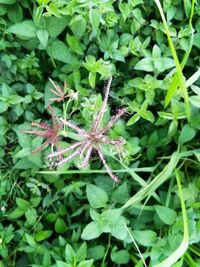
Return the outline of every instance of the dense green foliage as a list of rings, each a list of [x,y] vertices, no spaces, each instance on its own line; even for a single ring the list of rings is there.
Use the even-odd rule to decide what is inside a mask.
[[[200,121],[200,73],[199,69],[200,29],[200,5],[199,1],[183,0],[163,0],[162,4],[167,23],[164,23],[158,7],[159,1],[145,0],[0,0],[0,68],[1,72],[0,83],[0,267],[42,267],[143,266],[174,267],[185,266],[200,267],[200,197],[199,193],[200,185],[199,175],[200,159],[199,139]],[[58,117],[74,121],[81,127],[88,129],[102,104],[103,85],[110,76],[114,76],[108,103],[108,107],[104,117],[104,125],[122,107],[126,107],[128,111],[109,131],[109,137],[114,140],[123,137],[126,141],[122,158],[104,145],[103,152],[110,167],[120,179],[120,183],[116,186],[105,170],[100,159],[94,154],[88,168],[79,169],[77,157],[60,167],[57,171],[53,169],[55,162],[48,160],[46,156],[51,152],[51,145],[36,153],[30,153],[43,143],[44,139],[19,131],[29,129],[32,122],[45,122],[52,125],[50,103]],[[52,86],[49,77],[61,88],[66,81],[68,93],[73,96],[63,102],[50,100],[56,96],[51,90]],[[63,149],[78,137],[66,127],[59,134],[61,139],[59,144]]]

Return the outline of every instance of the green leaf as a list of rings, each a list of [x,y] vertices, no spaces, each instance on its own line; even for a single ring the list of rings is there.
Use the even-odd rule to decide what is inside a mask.
[[[146,109],[143,113],[142,111],[141,117],[142,117],[147,120],[151,122],[152,123],[153,123],[155,119],[154,120],[154,116],[152,112],[147,110]]]
[[[71,49],[76,53],[79,55],[83,55],[83,51],[85,50],[86,46],[84,44],[80,43],[80,42],[79,38],[73,35],[71,35],[67,34],[66,39],[67,43],[70,48]]]
[[[102,214],[102,218],[108,221],[110,223],[108,224],[114,225],[121,224],[121,219],[123,218],[121,214],[121,209],[111,209],[104,211]]]
[[[82,235],[81,233],[81,238],[85,240],[91,240],[96,238],[100,236],[102,232],[99,227],[98,222],[92,222],[88,224],[88,226],[87,224],[83,230]]]
[[[35,207],[39,207],[38,206],[42,199],[42,197],[34,197],[30,198],[30,200],[31,206]]]
[[[155,207],[156,212],[159,217],[161,221],[168,225],[170,225],[174,224],[177,218],[177,215],[175,211],[167,207],[158,205],[153,206]]]
[[[36,37],[36,28],[32,20],[26,20],[19,23],[17,23],[11,26],[6,30],[9,32],[15,34],[20,38],[23,39],[30,39]]]
[[[88,248],[88,257],[94,259],[94,260],[98,260],[102,259],[105,253],[105,249],[103,245],[96,245],[98,246],[93,246]]]
[[[164,57],[159,59],[158,59],[154,61],[154,69],[158,72],[156,73],[160,73],[168,69],[175,67],[175,64],[173,59]]]
[[[25,213],[25,215],[26,219],[30,225],[34,225],[37,219],[37,213],[35,209],[33,208],[28,209]]]
[[[47,220],[51,222],[55,222],[58,216],[56,215],[58,214],[53,213],[49,213],[46,217]]]
[[[30,203],[28,201],[21,198],[16,198],[16,202],[18,207],[23,210],[28,210],[26,209],[30,207]]]
[[[9,19],[12,23],[17,23],[22,21],[23,17],[23,11],[20,5],[19,4],[15,4],[15,5],[10,6],[8,9],[7,15]]]
[[[55,231],[60,234],[62,234],[66,232],[67,230],[67,226],[64,220],[60,218],[58,218],[55,223]]]
[[[24,211],[19,208],[15,208],[12,212],[7,215],[8,218],[12,220],[18,219],[19,218],[23,216],[24,212]]]
[[[85,18],[82,17],[82,15],[76,15],[75,17],[74,15],[70,22],[70,24],[69,24],[72,31],[75,36],[80,37],[85,33],[87,23],[85,19]]]
[[[15,3],[17,1],[15,0],[0,0],[0,4],[5,4],[10,5]]]
[[[9,107],[8,103],[6,102],[0,101],[0,113],[4,113]]]
[[[0,5],[0,16],[2,16],[6,14],[7,10],[7,6],[4,5]],[[4,44],[3,46],[5,47],[5,42],[1,42]]]
[[[76,261],[76,254],[74,250],[71,245],[67,244],[65,248],[65,260],[66,262],[72,264],[73,266]]]
[[[131,6],[129,4],[125,3],[120,3],[118,4],[120,12],[122,13],[122,16],[124,20],[125,22],[126,20],[129,16],[131,13]]]
[[[90,218],[91,216],[92,220],[97,221],[100,219],[100,214],[95,211],[94,209],[90,208]]]
[[[199,33],[195,33],[194,36],[194,46],[197,46],[195,47],[200,48],[200,33],[198,32]]]
[[[155,232],[150,230],[134,230],[133,232],[133,236],[136,241],[140,244],[144,246],[147,246],[148,247],[152,245],[156,242],[157,238],[157,236]]]
[[[36,247],[37,245],[37,244],[33,236],[27,233],[25,233],[26,240],[28,244],[32,247]]]
[[[191,6],[191,0],[184,0],[183,3],[184,1],[184,5],[185,13],[188,19],[189,15],[190,17],[191,8],[192,4]]]
[[[112,251],[111,256],[112,261],[117,264],[127,264],[129,261],[130,257],[129,253],[125,250],[121,250],[117,251]]]
[[[97,185],[88,184],[86,188],[86,190],[87,198],[91,206],[91,207],[96,208],[106,207],[107,201],[108,203],[108,198],[107,194],[104,190],[99,187],[95,186]]]
[[[85,260],[81,262],[76,266],[78,267],[92,267],[93,265],[94,260],[92,259],[88,260]]]
[[[135,115],[131,116],[132,117],[128,120],[127,125],[128,126],[130,126],[134,124],[140,119],[140,115],[138,114],[133,114]]]
[[[51,236],[52,232],[51,230],[41,230],[37,232],[35,236],[36,241],[38,241],[39,242],[44,240]]]
[[[115,191],[112,196],[112,200],[122,204],[126,202],[128,199],[128,187],[126,182],[121,185],[119,186],[118,187]]]
[[[30,169],[34,167],[36,165],[32,163],[34,162],[32,162],[26,157],[24,157],[19,160],[17,162],[14,166],[14,169],[19,169],[24,170],[22,169],[26,170],[24,169]]]
[[[68,16],[64,16],[60,18],[53,16],[45,18],[46,22],[46,29],[48,32],[50,37],[54,38],[61,34],[64,30],[69,22],[68,18],[66,17]]]
[[[120,222],[119,220],[118,224],[112,225],[110,225],[110,232],[112,235],[113,236],[118,239],[121,240],[125,240],[127,236],[127,232],[124,226],[125,222],[125,219],[120,218]]]
[[[92,26],[93,30],[97,31],[98,30],[101,18],[101,13],[99,9],[91,9],[89,13],[89,16],[90,22]]]
[[[58,267],[74,267],[70,264],[66,263],[62,261],[57,260],[56,262],[57,266]]]
[[[141,60],[135,65],[134,69],[138,70],[142,70],[148,72],[154,72],[154,64],[152,59],[150,58],[145,58]]]
[[[96,72],[90,72],[89,75],[89,84],[93,89],[95,87],[96,83]]]
[[[70,64],[72,59],[72,57],[71,53],[70,53],[68,48],[63,41],[56,40],[48,47],[47,52],[51,58],[58,60],[62,62]]]
[[[196,133],[196,132],[190,125],[186,124],[187,125],[184,125],[181,131],[178,141],[179,144],[183,144],[193,139]]]
[[[121,215],[121,209],[111,209],[104,211],[101,216],[101,220],[99,220],[99,225],[102,231],[105,232],[110,232],[112,235],[121,240],[123,240],[126,238],[127,234],[127,232],[124,226],[125,222],[125,218]]]
[[[59,10],[56,4],[54,3],[50,3],[50,4],[46,6],[47,11],[51,14],[55,16],[52,17],[57,16],[55,17],[61,18],[61,16],[59,12]]]
[[[82,261],[86,259],[87,255],[87,245],[85,241],[79,248],[76,252],[76,256],[79,261]]]
[[[37,37],[42,45],[45,49],[47,48],[49,35],[47,31],[45,30],[37,30]]]

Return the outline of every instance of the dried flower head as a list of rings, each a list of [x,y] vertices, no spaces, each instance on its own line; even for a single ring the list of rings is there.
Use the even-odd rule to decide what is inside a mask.
[[[105,86],[105,95],[102,106],[95,119],[92,126],[90,132],[80,128],[73,123],[69,121],[63,119],[59,119],[62,123],[62,124],[67,126],[77,132],[79,136],[84,140],[76,142],[64,149],[60,151],[51,154],[47,157],[50,158],[61,155],[66,152],[73,151],[70,155],[58,162],[57,167],[69,161],[76,156],[80,156],[81,162],[80,167],[82,168],[86,167],[89,163],[92,151],[96,150],[103,164],[111,178],[116,182],[119,182],[118,176],[114,175],[111,169],[107,164],[103,153],[101,149],[102,144],[114,146],[115,149],[119,152],[125,141],[121,138],[116,140],[111,140],[105,133],[119,120],[121,116],[125,114],[126,110],[125,107],[119,110],[116,115],[114,115],[103,129],[100,129],[100,127],[104,114],[106,110],[109,92],[112,80],[111,76]]]
[[[67,98],[77,99],[75,98],[77,98],[77,94],[79,93],[72,91],[67,94],[66,92],[68,88],[67,89],[67,84],[65,80],[64,83],[64,91],[56,84],[55,83],[52,79],[49,78],[50,81],[54,87],[54,89],[50,89],[50,91],[57,97],[49,99],[52,101],[60,102],[63,101]]]
[[[54,145],[57,147],[57,151],[59,151],[59,147],[58,143],[60,140],[59,136],[59,132],[62,127],[61,123],[58,122],[56,118],[54,109],[50,106],[49,105],[50,114],[51,112],[52,121],[52,125],[50,125],[44,122],[38,123],[34,123],[34,122],[30,125],[34,128],[30,130],[21,130],[20,132],[31,134],[44,138],[45,141],[42,144],[42,145],[36,148],[31,152],[34,153],[35,153],[40,151],[48,145],[50,145],[48,144]]]

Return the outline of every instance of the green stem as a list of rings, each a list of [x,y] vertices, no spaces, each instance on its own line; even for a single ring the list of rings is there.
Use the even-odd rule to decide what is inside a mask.
[[[108,238],[108,242],[107,249],[104,255],[101,265],[101,267],[105,267],[105,262],[108,252],[110,248],[111,242],[111,235],[109,235]]]

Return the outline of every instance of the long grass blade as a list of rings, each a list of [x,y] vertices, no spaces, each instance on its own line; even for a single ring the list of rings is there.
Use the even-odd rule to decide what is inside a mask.
[[[181,202],[181,206],[183,218],[183,222],[184,232],[183,239],[179,247],[166,259],[162,262],[154,266],[157,267],[167,267],[172,266],[175,262],[176,264],[177,260],[181,258],[184,254],[188,247],[189,243],[188,223],[186,208],[183,195],[183,192],[180,180],[179,172],[176,170],[175,169],[175,174],[177,182],[180,200]]]
[[[137,183],[143,187],[147,186],[149,184],[144,180],[135,172],[134,168],[130,168],[120,160],[116,157],[112,155],[110,155],[111,157],[120,163],[123,168],[127,170],[126,172],[130,174],[130,175]],[[155,193],[153,193],[153,197],[159,202],[160,202],[160,200],[159,196]],[[149,167],[152,168],[152,172],[157,168],[155,167]]]
[[[191,86],[192,85],[199,79],[200,75],[200,68],[198,68],[198,69],[186,82],[187,87]]]
[[[69,170],[51,171],[41,171],[37,173],[53,175],[72,174],[83,174],[100,173],[107,173],[107,171],[105,170],[100,170],[94,169],[96,170]],[[137,172],[146,172],[150,173],[154,171],[154,167],[143,167],[139,168],[131,168],[130,171]],[[127,169],[121,169],[113,170],[112,168],[112,172],[119,173],[127,173]],[[144,182],[143,179],[142,181]]]
[[[145,260],[136,242],[132,234],[128,228],[126,224],[125,223],[125,227],[131,239],[137,250],[142,261],[144,265],[144,267],[148,267],[147,266],[145,262]]]
[[[161,5],[159,0],[154,0],[157,5],[158,8],[161,16],[166,33],[168,40],[169,45],[171,50],[172,56],[173,56],[176,67],[178,80],[178,83],[182,91],[183,97],[184,97],[185,111],[188,121],[190,118],[190,106],[188,94],[184,76],[183,76],[181,64],[180,64],[176,51],[172,40],[170,34],[165,16]]]
[[[160,185],[164,183],[167,179],[169,179],[172,174],[174,171],[178,163],[179,159],[179,153],[178,151],[173,153],[169,162],[161,172],[145,187],[143,188],[126,202],[121,208],[124,209],[139,203],[144,199],[147,197],[151,196]]]
[[[189,48],[186,52],[181,63],[181,67],[183,71],[183,69],[186,64],[190,54],[193,44],[194,36],[194,32],[192,24],[193,14],[194,16],[194,8],[195,0],[192,1],[191,11],[190,15],[189,24],[191,31],[191,36]],[[168,89],[167,94],[165,98],[165,108],[167,107],[175,93],[177,89],[179,84],[178,81],[178,75],[176,72],[172,79],[171,83]],[[186,81],[186,86],[189,87],[189,86]]]

